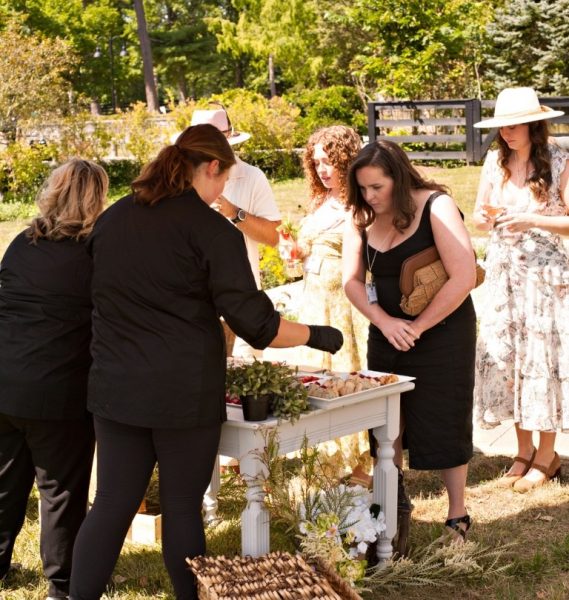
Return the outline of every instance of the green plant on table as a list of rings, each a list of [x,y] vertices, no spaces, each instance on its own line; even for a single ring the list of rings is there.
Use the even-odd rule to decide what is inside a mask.
[[[306,387],[296,377],[298,371],[296,367],[292,368],[284,363],[273,363],[269,361],[254,360],[253,362],[240,365],[228,366],[226,380],[226,390],[230,395],[242,397],[247,395],[258,397],[267,394],[271,396],[270,409],[274,417],[289,419],[294,422],[303,413],[310,409]]]

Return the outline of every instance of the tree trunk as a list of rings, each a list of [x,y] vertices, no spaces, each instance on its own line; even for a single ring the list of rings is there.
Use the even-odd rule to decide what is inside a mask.
[[[187,82],[184,77],[179,77],[177,84],[178,100],[180,103],[184,103],[187,101],[189,93],[188,90]]]
[[[241,60],[237,59],[235,66],[234,72],[235,76],[235,87],[239,88],[243,88],[244,84],[243,65]]]
[[[90,104],[90,111],[92,115],[96,116],[101,115],[101,108],[98,99],[91,99]]]
[[[269,75],[270,97],[274,97],[277,95],[274,70],[273,55],[269,53],[268,63]]]
[[[140,43],[142,57],[147,107],[150,112],[158,112],[158,96],[154,76],[152,52],[150,39],[148,33],[144,9],[143,0],[134,0],[134,4],[137,20],[137,31]]]

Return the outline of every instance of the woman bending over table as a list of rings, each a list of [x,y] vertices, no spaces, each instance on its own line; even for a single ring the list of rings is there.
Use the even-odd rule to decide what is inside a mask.
[[[475,261],[469,236],[457,207],[444,186],[424,178],[412,165],[404,152],[394,142],[378,141],[364,147],[350,167],[348,183],[348,203],[353,217],[345,229],[343,263],[344,290],[352,302],[370,321],[368,341],[368,368],[416,377],[416,389],[403,395],[401,401],[401,433],[395,444],[395,463],[401,470],[403,462],[403,445],[409,449],[409,467],[422,470],[441,470],[449,500],[446,527],[451,538],[464,539],[471,522],[465,504],[465,491],[468,462],[472,456],[472,403],[476,317],[469,293],[475,282]],[[449,279],[424,310],[414,319],[400,309],[401,294],[399,279],[402,264],[405,259],[434,244],[437,248]]]
[[[164,560],[178,600],[197,599],[195,581],[184,559],[205,553],[205,537],[201,514],[202,500],[212,474],[222,423],[226,420],[225,397],[226,350],[220,315],[236,334],[256,348],[308,345],[333,353],[342,346],[342,333],[331,327],[308,326],[282,319],[264,292],[258,290],[250,266],[242,233],[210,206],[220,196],[235,158],[225,135],[214,126],[205,124],[188,127],[172,145],[165,147],[132,184],[133,193],[119,200],[102,215],[88,243],[93,260],[93,364],[90,372],[88,406],[94,415],[97,444],[97,491],[94,504],[81,529],[75,546],[70,598],[74,600],[98,600],[105,591],[130,524],[142,500],[156,462],[159,468]]]

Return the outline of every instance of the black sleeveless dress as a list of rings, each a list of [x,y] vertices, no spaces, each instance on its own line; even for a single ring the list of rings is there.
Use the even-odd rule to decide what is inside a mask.
[[[401,395],[401,409],[405,424],[404,445],[409,449],[409,466],[414,469],[426,470],[451,468],[467,463],[472,456],[472,416],[476,328],[476,315],[469,295],[460,306],[440,323],[424,332],[408,352],[398,351],[391,345],[376,326],[370,323],[367,356],[369,369],[416,377],[414,390]],[[401,292],[399,288],[399,278],[402,262],[410,256],[434,244],[434,239],[430,221],[430,202],[439,194],[435,193],[426,202],[417,231],[402,243],[384,252],[379,251],[368,245],[364,234],[364,258],[367,270],[371,270],[376,287],[379,304],[390,316],[414,320],[400,309]]]

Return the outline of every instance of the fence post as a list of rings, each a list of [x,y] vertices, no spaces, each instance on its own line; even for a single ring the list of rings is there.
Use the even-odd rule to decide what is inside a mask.
[[[480,100],[476,99],[465,100],[466,142],[466,157],[467,163],[472,163],[480,161],[482,156],[481,147],[482,142],[481,131],[473,127],[474,123],[480,121],[481,117],[481,105]]]
[[[375,123],[376,119],[375,102],[368,102],[368,135],[370,143],[376,140],[377,136],[377,132]]]

